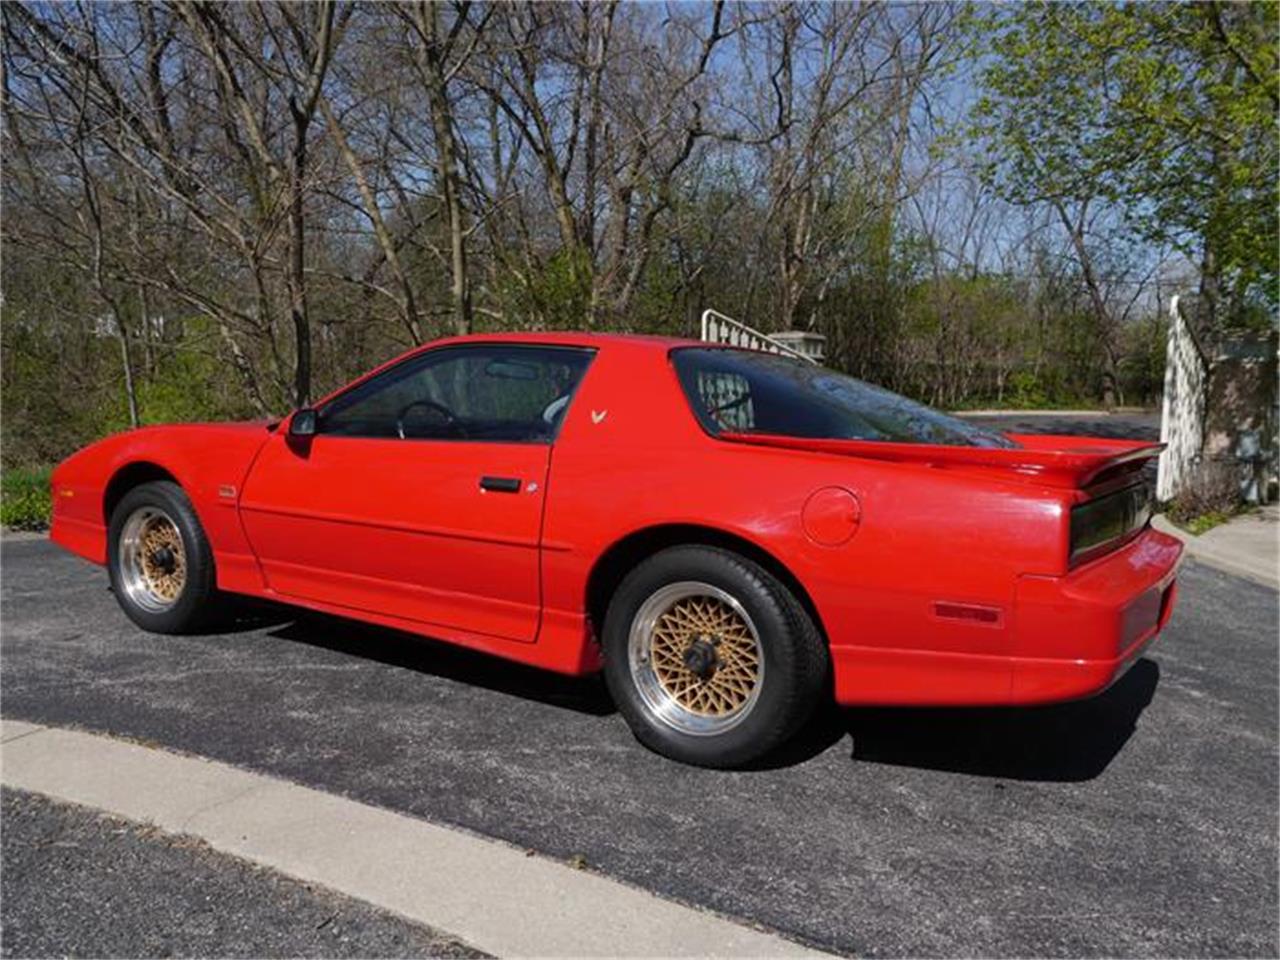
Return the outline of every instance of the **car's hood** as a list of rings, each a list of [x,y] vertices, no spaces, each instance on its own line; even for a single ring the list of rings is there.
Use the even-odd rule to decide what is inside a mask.
[[[261,432],[273,429],[281,422],[279,418],[244,421],[214,421],[171,423],[142,426],[125,432],[135,434],[157,431],[171,432],[175,431],[238,432]]]

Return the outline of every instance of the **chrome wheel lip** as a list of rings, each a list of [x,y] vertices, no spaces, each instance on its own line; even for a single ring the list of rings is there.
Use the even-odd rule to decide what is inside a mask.
[[[162,508],[150,505],[137,508],[131,513],[122,527],[117,549],[121,587],[132,602],[138,607],[150,613],[162,613],[170,609],[181,599],[186,587],[186,570],[185,543],[176,521]],[[158,588],[147,568],[143,555],[145,538],[154,531],[165,526],[169,527],[176,542],[176,563],[180,564],[182,573],[177,591],[172,597],[165,596]]]
[[[765,677],[764,648],[754,621],[743,606],[733,595],[718,587],[701,581],[680,581],[663,586],[648,597],[633,617],[628,640],[628,662],[632,680],[648,713],[663,724],[681,733],[696,736],[717,736],[736,728],[750,715],[758,701]],[[666,690],[653,668],[650,655],[653,631],[660,617],[681,601],[695,597],[708,597],[724,603],[740,618],[754,640],[758,666],[755,683],[745,702],[731,713],[715,716],[697,713],[686,708]]]

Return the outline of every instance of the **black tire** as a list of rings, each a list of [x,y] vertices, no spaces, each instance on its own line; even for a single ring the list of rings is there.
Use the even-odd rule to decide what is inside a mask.
[[[824,639],[809,614],[787,587],[760,565],[728,550],[704,546],[683,546],[666,549],[641,562],[621,583],[610,602],[604,623],[603,644],[606,680],[614,700],[638,740],[660,754],[693,765],[718,768],[740,767],[762,758],[783,743],[801,727],[825,696],[829,659]],[[754,699],[729,729],[689,733],[663,718],[653,704],[653,694],[644,694],[631,658],[631,633],[634,625],[642,638],[651,599],[689,582],[711,585],[737,602],[752,622],[764,664]],[[688,713],[678,714],[679,722],[687,722]],[[636,622],[643,609],[646,617]]]
[[[147,631],[162,634],[188,633],[198,629],[209,621],[217,593],[213,556],[206,536],[189,499],[180,486],[167,480],[141,484],[127,492],[113,510],[109,526],[107,563],[112,589],[121,608],[132,621]],[[129,522],[140,511],[157,512],[172,523],[181,539],[185,572],[182,585],[174,598],[161,607],[159,603],[144,596],[141,601],[126,587],[131,575],[121,549],[121,539]]]

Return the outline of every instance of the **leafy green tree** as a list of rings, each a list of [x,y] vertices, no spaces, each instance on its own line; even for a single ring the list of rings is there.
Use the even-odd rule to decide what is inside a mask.
[[[1277,235],[1277,111],[1280,107],[1280,73],[1277,69],[1277,2],[1248,3],[1028,3],[980,9],[970,22],[984,54],[978,74],[982,93],[973,114],[977,131],[991,151],[987,175],[1012,201],[1059,203],[1097,198],[1119,205],[1129,223],[1153,242],[1170,244],[1199,263],[1205,327],[1219,328],[1265,317],[1280,300],[1280,239]]]

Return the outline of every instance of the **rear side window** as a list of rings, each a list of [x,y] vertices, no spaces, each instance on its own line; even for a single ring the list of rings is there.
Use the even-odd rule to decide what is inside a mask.
[[[334,399],[320,411],[318,434],[355,437],[506,442],[550,442],[555,436],[574,392],[594,354],[589,349],[493,344],[440,348],[412,357]]]
[[[1016,445],[999,433],[987,431],[860,380],[802,361],[774,354],[722,348],[683,348],[673,352],[673,363],[693,411],[705,429],[714,434],[725,432],[758,433],[807,438],[874,440],[968,446],[1011,447]]]
[[[745,432],[754,429],[755,420],[752,402],[750,382],[739,373],[718,371],[714,369],[700,369],[693,372],[692,380],[696,387],[698,399],[703,409],[709,412],[714,411],[714,421],[731,430]]]

